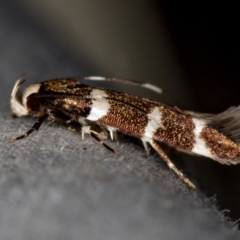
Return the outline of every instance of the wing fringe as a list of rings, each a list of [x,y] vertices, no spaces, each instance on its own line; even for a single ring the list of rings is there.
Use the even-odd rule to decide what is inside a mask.
[[[216,129],[220,132],[234,141],[239,144],[240,142],[240,106],[236,106],[238,107],[231,107],[225,111],[221,113],[213,115],[213,116],[208,118],[208,125]]]

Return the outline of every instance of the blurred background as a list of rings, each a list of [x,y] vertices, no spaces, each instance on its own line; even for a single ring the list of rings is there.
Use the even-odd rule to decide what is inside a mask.
[[[239,105],[240,74],[239,39],[238,33],[239,27],[239,15],[237,6],[228,4],[181,1],[164,1],[150,0],[146,1],[130,0],[126,1],[94,0],[44,0],[38,1],[26,0],[16,1],[12,0],[0,4],[8,22],[19,22],[13,24],[30,25],[34,30],[34,34],[42,39],[51,39],[53,45],[60,46],[59,60],[64,63],[65,59],[71,58],[75,65],[79,67],[79,71],[71,71],[60,66],[58,71],[51,71],[51,55],[47,59],[41,44],[34,46],[29,41],[29,49],[24,49],[34,53],[31,60],[22,61],[12,52],[12,61],[16,61],[17,69],[9,69],[6,62],[5,72],[8,69],[8,80],[14,81],[22,72],[27,71],[29,81],[39,81],[49,78],[82,75],[100,75],[134,79],[155,84],[163,88],[164,94],[160,96],[143,90],[139,94],[185,109],[200,112],[207,112],[216,113],[222,111],[231,106]],[[205,158],[196,157],[175,153],[178,157],[178,166],[187,165],[189,176],[197,182],[201,190],[210,197],[216,196],[216,204],[222,209],[228,209],[227,215],[235,220],[240,219],[240,189],[237,184],[240,180],[240,166],[224,166]],[[1,47],[11,50],[13,42],[4,41],[5,34],[10,34],[11,28],[4,32],[0,29]],[[42,72],[35,80],[34,64],[41,65]],[[118,86],[116,90],[129,91],[122,86]],[[21,48],[16,38],[14,41],[15,47]],[[24,38],[24,32],[19,31],[19,38]],[[138,94],[137,89],[132,89],[134,93]],[[31,61],[31,67],[27,63]],[[20,54],[24,55],[24,51]]]

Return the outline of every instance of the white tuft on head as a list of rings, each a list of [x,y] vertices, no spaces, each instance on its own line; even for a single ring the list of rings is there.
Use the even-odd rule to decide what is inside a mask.
[[[29,111],[27,107],[27,100],[28,96],[39,91],[40,85],[39,83],[37,84],[30,85],[30,86],[26,88],[23,94],[21,99],[18,98],[17,95],[18,90],[20,86],[24,81],[25,74],[23,74],[16,82],[13,88],[11,95],[10,103],[11,107],[13,113],[20,117],[23,116],[25,116],[29,114]]]

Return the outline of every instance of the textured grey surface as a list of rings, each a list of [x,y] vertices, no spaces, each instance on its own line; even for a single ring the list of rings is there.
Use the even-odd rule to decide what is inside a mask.
[[[107,140],[107,143],[120,153],[115,155],[107,151],[88,137],[84,140],[77,134],[52,124],[45,124],[38,133],[34,133],[30,138],[9,145],[8,140],[26,131],[34,122],[33,118],[7,119],[10,113],[9,102],[9,95],[16,78],[24,71],[30,72],[26,77],[32,82],[51,77],[71,75],[85,75],[89,73],[83,65],[77,64],[61,49],[48,39],[33,25],[10,4],[6,6],[1,1],[0,6],[0,40],[1,44],[0,67],[1,84],[0,93],[1,98],[0,107],[0,239],[56,239],[60,240],[71,239],[122,239],[239,239],[239,234],[231,230],[231,224],[224,219],[211,202],[200,193],[190,190],[167,169],[158,156],[154,155],[147,158],[141,146],[133,143],[128,139],[121,140],[119,144]]]

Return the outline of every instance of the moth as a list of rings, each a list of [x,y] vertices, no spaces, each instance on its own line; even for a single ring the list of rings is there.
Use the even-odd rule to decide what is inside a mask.
[[[135,85],[150,89],[156,92],[160,93],[161,89],[151,84],[131,80],[101,77],[65,78],[53,79],[30,85],[26,88],[21,96],[17,95],[20,85],[25,81],[23,74],[16,82],[12,91],[10,103],[13,114],[19,117],[30,115],[38,118],[35,124],[24,134],[14,139],[11,139],[11,142],[22,139],[30,135],[34,131],[39,129],[42,123],[46,120],[59,124],[72,130],[81,131],[83,139],[85,134],[89,134],[114,153],[114,150],[104,143],[104,139],[108,138],[108,132],[112,140],[117,139],[117,132],[132,136],[141,139],[146,152],[149,153],[148,144],[156,151],[173,171],[186,183],[191,187],[195,189],[195,186],[173,163],[167,155],[162,149],[159,143],[165,143],[175,148],[189,153],[193,153],[208,157],[223,164],[236,164],[240,162],[240,126],[239,122],[240,116],[240,107],[233,107],[219,114],[204,114],[181,110],[179,108],[129,94],[91,86],[83,84],[80,80],[111,81]]]

